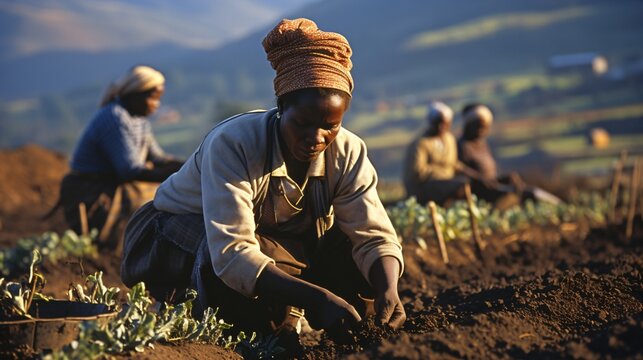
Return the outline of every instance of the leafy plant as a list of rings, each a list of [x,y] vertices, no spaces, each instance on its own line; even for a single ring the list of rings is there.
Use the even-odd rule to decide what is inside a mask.
[[[71,230],[66,230],[61,237],[53,232],[47,232],[42,235],[19,239],[14,247],[6,249],[0,250],[0,275],[7,277],[13,277],[24,272],[29,266],[32,250],[38,250],[40,254],[51,262],[56,263],[60,260],[69,257],[97,257],[97,249],[93,242],[98,233],[95,229],[88,235],[78,235]]]
[[[492,204],[474,198],[475,202],[473,209],[480,230],[484,235],[499,234],[506,234],[526,229],[533,225],[542,226],[557,226],[563,223],[586,221],[592,224],[601,225],[605,223],[609,209],[608,197],[597,193],[582,193],[573,199],[571,203],[552,204],[543,202],[536,203],[528,201],[524,204],[502,211],[495,209]],[[387,209],[388,214],[399,236],[401,241],[417,241],[422,247],[425,238],[433,236],[433,223],[426,206],[421,205],[412,197]],[[470,222],[467,203],[463,201],[457,201],[448,209],[437,207],[438,227],[442,233],[445,240],[468,239],[471,235]]]
[[[111,308],[115,308],[117,305],[117,296],[120,290],[118,287],[107,287],[104,285],[102,277],[104,272],[99,271],[94,274],[87,276],[87,278],[84,286],[79,284],[71,285],[68,291],[68,298],[70,301],[74,301],[97,304],[104,304]]]
[[[16,282],[5,282],[4,278],[0,278],[0,287],[2,287],[2,292],[0,300],[0,307],[5,318],[31,318],[29,311],[34,298],[49,299],[38,292],[44,287],[44,277],[38,271],[36,266],[43,260],[38,250],[33,250],[31,260],[27,282],[18,283]]]
[[[170,342],[183,341],[205,343],[218,345],[228,349],[234,350],[238,344],[247,340],[246,336],[242,331],[234,338],[230,336],[224,338],[223,333],[233,327],[216,317],[217,311],[210,308],[206,309],[201,320],[194,319],[191,315],[192,311],[192,303],[197,297],[196,291],[190,290],[187,294],[187,300],[177,305],[163,304],[158,313],[149,309],[153,302],[145,289],[144,283],[139,283],[130,289],[127,295],[127,300],[117,316],[106,324],[101,325],[96,322],[86,322],[82,324],[79,338],[59,351],[44,357],[48,359],[93,359],[101,357],[107,354],[120,354],[132,351],[142,352],[147,347],[151,347],[156,342]],[[88,277],[87,282],[91,284],[89,289],[95,289],[96,296],[85,295],[82,299],[89,301],[99,299],[101,292],[107,298],[111,298],[109,294],[116,294],[108,288],[101,289],[102,281],[102,274],[98,273]],[[83,293],[94,293],[93,291],[78,285],[72,289],[82,289]]]

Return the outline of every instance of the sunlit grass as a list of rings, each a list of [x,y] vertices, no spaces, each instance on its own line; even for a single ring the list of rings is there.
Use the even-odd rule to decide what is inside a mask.
[[[504,140],[515,141],[523,140],[528,141],[535,137],[554,136],[576,129],[587,129],[591,128],[593,123],[608,119],[611,121],[625,120],[637,117],[643,117],[643,104],[637,104],[633,105],[621,106],[616,107],[565,114],[540,118],[524,119],[503,122],[496,125],[493,133]]]
[[[603,172],[608,171],[611,167],[614,161],[614,156],[605,156],[603,157],[594,157],[588,158],[569,161],[564,162],[561,166],[561,172],[568,174],[590,173]]]
[[[156,138],[161,146],[169,146],[179,144],[183,144],[194,140],[195,135],[193,129],[189,128],[182,129],[177,129],[169,132],[165,132],[156,134]]]
[[[590,95],[579,95],[575,96],[571,96],[564,99],[558,100],[554,102],[549,102],[545,110],[550,114],[552,113],[561,114],[569,113],[577,111],[580,109],[585,109],[592,108],[596,101],[597,100]],[[534,112],[535,115],[538,115],[537,112]]]
[[[505,95],[515,95],[521,92],[532,88],[536,86],[544,90],[564,90],[572,88],[581,84],[583,80],[582,76],[574,75],[568,75],[552,77],[545,74],[540,74],[532,74],[508,76],[500,79],[499,82],[503,87],[506,93]]]
[[[383,134],[373,136],[365,137],[364,139],[369,149],[383,149],[391,147],[397,147],[404,144],[409,144],[418,133],[417,132],[407,131],[400,129],[393,129]]]
[[[505,140],[525,140],[527,141],[536,137],[557,135],[574,129],[575,124],[570,122],[556,122],[558,123],[539,124],[531,124],[524,126],[513,126],[498,132],[500,137]]]
[[[559,156],[563,156],[573,152],[575,153],[592,148],[588,143],[586,137],[581,135],[576,136],[563,136],[540,141],[538,145],[543,150],[552,155]]]
[[[518,145],[502,146],[497,148],[495,151],[496,155],[501,158],[509,158],[523,156],[529,154],[533,147],[529,144],[520,144]]]
[[[492,103],[497,96],[493,95],[484,97],[485,94],[494,94],[496,86],[504,89],[504,96],[513,95],[530,88],[538,86],[546,90],[554,89],[559,90],[567,89],[577,85],[582,80],[575,76],[563,76],[555,78],[551,78],[541,73],[530,73],[532,74],[505,76],[497,76],[483,79],[474,83],[463,84],[435,91],[432,97],[436,99],[452,98],[456,99],[465,97],[469,94],[476,94],[477,101]],[[390,122],[406,119],[418,119],[418,126],[423,126],[422,121],[426,115],[426,104],[415,105],[408,107],[400,106],[390,103],[390,109],[381,111],[364,111],[350,113],[350,119],[345,123],[346,128],[358,134],[363,134],[371,128]],[[450,103],[456,113],[463,104],[463,101]]]
[[[575,155],[600,156],[608,152],[617,152],[623,149],[630,148],[643,147],[643,134],[635,134],[631,135],[626,135],[612,136],[606,149],[597,149],[592,146],[586,136],[580,135],[549,137],[547,139],[530,141],[515,145],[499,146],[496,150],[496,154],[500,157],[506,158],[522,156],[528,154],[533,148],[537,147],[553,156],[568,156]]]
[[[437,30],[424,32],[417,35],[407,42],[405,47],[412,50],[433,48],[440,46],[456,44],[474,40],[493,35],[503,30],[525,29],[530,30],[546,26],[554,23],[576,18],[584,17],[591,14],[593,10],[589,8],[579,7],[574,8],[537,13],[519,13],[490,16]]]
[[[425,49],[466,42],[490,36],[502,31],[518,29],[525,29],[529,30],[546,26],[554,23],[582,17],[590,15],[593,11],[592,9],[583,7],[575,7],[556,11],[533,13],[522,13],[504,14],[486,17],[437,30],[424,32],[416,35],[405,44],[405,48],[411,50]]]
[[[603,171],[609,167],[622,149],[643,149],[643,134],[626,135],[612,136],[608,147],[604,149],[597,149],[592,146],[584,135],[564,136],[560,136],[543,140],[527,142],[517,145],[500,146],[494,150],[497,156],[504,159],[528,155],[534,149],[539,148],[555,158],[563,159],[567,157],[578,157],[578,159],[570,159],[566,160],[561,164],[562,170],[566,173],[590,173]]]
[[[452,85],[446,88],[434,89],[427,97],[438,99],[452,99],[448,102],[456,111],[471,100],[501,107],[509,103],[516,97],[520,97],[524,93],[534,89],[539,89],[546,93],[559,91],[564,92],[582,86],[584,79],[576,74],[570,74],[551,76],[545,73],[540,69],[533,69],[528,72],[517,74],[497,74],[484,77],[476,80]],[[521,116],[538,117],[549,116],[553,114],[559,114],[593,108],[596,102],[596,98],[590,95],[578,95],[576,96],[567,96],[544,102],[542,106],[528,106],[523,108]],[[497,120],[503,121],[508,119],[501,117]]]
[[[575,87],[583,80],[579,76],[571,75],[550,77],[543,73],[533,72],[533,73],[504,76],[493,76],[471,83],[461,84],[433,91],[430,97],[437,100],[444,99],[457,99],[449,102],[456,114],[466,101],[461,99],[474,96],[478,102],[493,104],[503,97],[513,96],[521,92],[537,86],[545,90],[564,90]],[[370,111],[350,112],[345,123],[346,128],[360,135],[365,135],[372,128],[388,122],[393,126],[396,120],[413,119],[418,119],[418,127],[425,126],[422,122],[426,115],[426,104],[418,104],[407,107],[392,102],[388,104],[388,109],[378,111],[374,110]],[[571,107],[580,105],[570,103],[565,107]],[[591,100],[584,99],[585,106]],[[559,104],[551,104],[548,109]],[[497,89],[502,89],[502,93],[498,93]]]
[[[618,150],[627,148],[638,147],[643,147],[643,134],[635,134],[631,135],[626,135],[614,137],[610,138],[610,143],[608,149],[614,150]]]
[[[426,105],[415,105],[410,107],[396,106],[392,106],[391,110],[376,112],[361,112],[353,115],[346,124],[346,128],[353,132],[360,134],[371,128],[381,125],[387,122],[395,122],[396,120],[413,119],[418,119],[418,125],[422,126],[420,119],[423,119],[426,115]]]

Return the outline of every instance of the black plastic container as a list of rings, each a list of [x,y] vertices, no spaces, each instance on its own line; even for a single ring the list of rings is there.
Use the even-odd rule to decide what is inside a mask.
[[[27,319],[4,321],[0,321],[0,348],[4,350],[10,350],[26,346],[35,351],[50,350],[57,350],[70,343],[78,336],[80,323],[84,321],[97,321],[103,323],[107,322],[109,318],[113,317],[118,313],[111,310],[104,304],[93,304],[60,300],[35,300],[28,311],[34,319]]]

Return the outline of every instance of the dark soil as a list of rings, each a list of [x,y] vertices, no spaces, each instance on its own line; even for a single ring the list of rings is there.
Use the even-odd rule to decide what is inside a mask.
[[[349,358],[353,359],[500,358],[626,358],[643,359],[643,314],[642,243],[643,225],[639,219],[633,241],[622,240],[622,228],[590,230],[584,225],[564,231],[557,228],[534,229],[502,238],[488,239],[483,262],[476,259],[471,243],[464,241],[447,243],[451,264],[443,265],[433,239],[428,239],[430,248],[427,252],[412,244],[405,244],[406,269],[400,283],[400,296],[405,304],[408,320],[400,330],[377,327],[370,319],[355,328],[355,343],[340,346],[319,333],[304,336],[305,358],[316,359]],[[0,151],[2,167],[0,186],[0,246],[10,246],[19,237],[51,230],[61,231],[65,228],[61,217],[43,223],[39,218],[56,201],[58,185],[67,168],[63,157],[36,147],[27,147],[13,151]],[[104,250],[97,259],[72,259],[56,264],[45,264],[42,269],[48,281],[45,292],[62,298],[70,282],[81,282],[85,275],[100,269],[105,272],[105,284],[124,288],[118,277],[120,254]],[[131,357],[149,359],[184,358],[199,359],[235,358],[236,354],[212,346],[195,344],[158,345]],[[9,163],[15,171],[6,172]],[[50,175],[41,175],[41,169]]]
[[[308,348],[307,357],[311,359],[331,359],[346,356],[350,358],[408,358],[412,359],[445,358],[643,358],[643,295],[641,239],[628,243],[619,240],[618,234],[596,229],[585,236],[582,230],[569,235],[550,230],[537,232],[536,239],[522,237],[504,246],[489,245],[485,251],[486,263],[475,261],[468,244],[461,242],[448,244],[451,263],[445,267],[435,251],[426,252],[410,244],[405,248],[406,272],[401,281],[400,292],[409,319],[400,330],[382,329],[369,322],[356,331],[356,344],[339,346],[324,338],[317,344]],[[499,245],[503,239],[495,239]]]

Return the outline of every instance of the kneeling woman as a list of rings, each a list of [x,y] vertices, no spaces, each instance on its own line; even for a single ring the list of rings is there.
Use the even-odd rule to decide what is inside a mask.
[[[165,90],[165,78],[158,70],[147,66],[140,65],[130,68],[123,77],[109,86],[101,102],[101,106],[84,130],[75,148],[71,162],[71,170],[63,179],[60,190],[60,200],[48,216],[60,206],[63,210],[69,227],[79,233],[83,230],[82,217],[79,207],[81,203],[85,206],[88,227],[100,230],[99,241],[104,245],[115,247],[119,246],[125,224],[137,205],[136,197],[140,197],[140,190],[134,181],[153,182],[160,182],[179,169],[183,162],[165,153],[158,144],[151,129],[151,122],[146,118],[159,108],[161,98]]]
[[[353,86],[349,44],[342,35],[320,31],[314,22],[306,19],[282,20],[264,39],[263,45],[276,74],[274,82],[279,107],[268,111],[255,111],[229,118],[215,127],[181,169],[161,185],[154,200],[136,213],[128,225],[121,276],[128,286],[144,280],[155,297],[163,299],[188,287],[197,288],[199,306],[221,307],[221,316],[239,327],[263,331],[262,324],[277,324],[301,314],[292,307],[303,309],[312,327],[342,332],[361,319],[365,308],[363,298],[374,298],[376,320],[394,327],[401,325],[406,316],[397,291],[398,279],[403,269],[401,247],[376,190],[377,175],[367,156],[364,142],[342,127],[343,116],[349,105]]]

